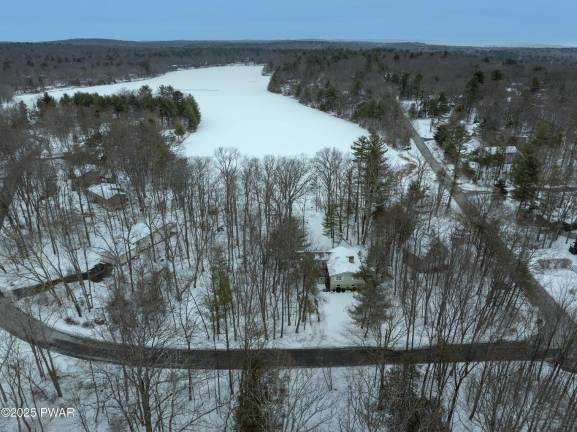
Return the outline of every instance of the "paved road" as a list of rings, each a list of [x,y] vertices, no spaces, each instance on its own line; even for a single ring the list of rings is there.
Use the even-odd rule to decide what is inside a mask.
[[[508,342],[434,346],[410,350],[391,350],[373,347],[280,349],[243,350],[239,349],[228,350],[198,349],[192,350],[164,347],[138,347],[93,339],[74,335],[50,327],[20,310],[7,297],[0,295],[0,327],[17,337],[41,347],[75,358],[132,366],[142,366],[195,369],[241,369],[246,360],[257,354],[268,361],[271,365],[284,367],[316,368],[361,366],[385,363],[390,364],[413,364],[459,362],[502,361],[513,361],[539,359],[554,361],[560,353],[555,350],[538,349],[532,342]]]
[[[551,343],[555,346],[562,347],[566,351],[571,352],[575,350],[574,341],[577,330],[576,323],[563,307],[559,305],[541,284],[537,281],[523,261],[519,259],[503,240],[496,225],[487,221],[482,215],[478,207],[471,202],[466,192],[457,186],[452,186],[452,177],[447,174],[446,167],[436,159],[423,140],[417,132],[410,121],[408,121],[413,132],[413,139],[419,151],[432,168],[439,180],[445,184],[448,190],[453,187],[453,198],[467,218],[477,224],[483,236],[484,241],[490,252],[495,258],[496,264],[505,274],[509,274],[518,287],[522,289],[529,303],[539,310],[545,322],[543,340],[547,343]]]

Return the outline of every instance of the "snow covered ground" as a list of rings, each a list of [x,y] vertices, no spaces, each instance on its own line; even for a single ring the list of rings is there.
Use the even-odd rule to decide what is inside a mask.
[[[570,245],[570,241],[565,236],[561,236],[553,243],[551,248],[541,249],[536,250],[531,261],[531,269],[536,278],[551,295],[561,304],[569,310],[573,311],[577,309],[577,256],[570,254],[568,250]],[[566,260],[567,266],[563,268],[549,268],[543,269],[537,261],[549,259],[558,260]]]
[[[194,96],[200,107],[202,119],[199,129],[184,141],[182,150],[186,156],[211,156],[218,147],[231,147],[248,156],[313,154],[324,147],[335,147],[341,150],[348,150],[353,141],[368,132],[352,123],[300,104],[296,100],[268,92],[267,88],[270,77],[262,75],[262,66],[233,65],[176,71],[150,79],[100,86],[51,90],[47,93],[59,98],[65,93],[72,94],[78,91],[111,94],[124,90],[135,90],[146,84],[155,90],[161,85],[168,85]],[[16,100],[31,104],[38,98],[38,94],[19,95]]]

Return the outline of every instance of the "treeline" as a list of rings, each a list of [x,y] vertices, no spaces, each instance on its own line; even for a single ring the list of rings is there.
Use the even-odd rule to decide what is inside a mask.
[[[410,131],[403,119],[403,112],[395,101],[396,95],[394,87],[385,80],[384,69],[372,63],[372,51],[356,51],[339,49],[305,52],[295,55],[288,55],[279,62],[269,62],[266,69],[273,73],[269,86],[270,91],[281,93],[295,97],[302,103],[339,116],[356,121],[363,126],[376,131],[386,136],[387,142],[394,146],[407,146],[410,136]]]
[[[539,57],[505,57],[501,51],[460,52],[445,50],[434,51],[400,50],[376,48],[368,50],[322,50],[287,55],[283,58],[269,63],[266,69],[273,73],[269,90],[293,96],[303,103],[354,121],[367,128],[380,131],[392,146],[405,146],[411,135],[400,101],[413,118],[432,118],[432,128],[438,143],[452,163],[456,164],[455,176],[463,175],[474,181],[489,183],[505,182],[514,189],[513,196],[519,200],[523,211],[529,211],[529,217],[542,219],[544,226],[553,228],[552,237],[546,236],[548,241],[557,237],[554,229],[561,221],[574,222],[574,193],[571,189],[577,182],[574,163],[577,153],[575,134],[577,127],[577,72],[573,65],[553,62],[538,63]],[[464,147],[473,137],[478,139],[478,148],[471,152]]]
[[[263,64],[274,58],[283,56],[285,52],[299,52],[303,50],[325,48],[333,46],[345,46],[355,49],[376,45],[369,43],[351,42],[295,41],[261,42],[202,42],[186,41],[164,42],[133,42],[109,40],[69,40],[69,41],[38,43],[0,43],[0,102],[7,100],[16,92],[23,91],[30,92],[41,91],[50,86],[83,86],[107,84],[142,77],[147,77],[164,73],[181,68],[202,67],[235,63],[252,63]]]
[[[417,101],[415,116],[442,116],[452,109],[463,117],[475,119],[484,126],[483,135],[494,143],[504,130],[519,133],[536,118],[567,123],[574,117],[577,73],[572,65],[552,63],[540,64],[530,58],[525,61],[481,51],[482,55],[467,54],[446,50],[433,51],[401,50],[380,48],[360,51],[346,50],[321,50],[289,54],[267,64],[267,70],[274,72],[269,90],[290,94],[302,102],[347,118],[356,117],[360,123],[370,119],[378,120],[385,130],[395,125],[395,98]]]
[[[186,95],[170,86],[161,85],[157,94],[153,93],[149,86],[143,86],[138,91],[121,93],[110,95],[101,95],[97,93],[89,93],[77,92],[72,97],[65,93],[58,101],[46,92],[37,102],[38,113],[41,118],[52,108],[61,108],[65,110],[70,107],[77,109],[84,109],[98,115],[105,113],[113,114],[117,117],[124,113],[134,112],[142,114],[156,114],[161,122],[161,126],[175,128],[177,135],[182,135],[187,131],[195,131],[200,123],[201,115],[198,105],[192,95]]]
[[[201,67],[242,62],[264,63],[277,54],[275,50],[258,44],[199,44],[167,45],[151,43],[133,44],[111,43],[92,43],[80,41],[76,43],[0,44],[0,100],[7,100],[16,91],[32,92],[44,89],[49,86],[83,86],[107,84],[125,80],[157,75],[180,68]]]

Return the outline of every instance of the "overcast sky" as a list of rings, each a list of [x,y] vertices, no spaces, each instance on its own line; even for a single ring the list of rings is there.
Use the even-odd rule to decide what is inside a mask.
[[[3,0],[0,9],[0,41],[39,41],[75,38],[109,38],[130,40],[285,39],[328,39],[418,41],[459,44],[546,44],[577,45],[577,0],[571,0],[329,0],[122,0]]]

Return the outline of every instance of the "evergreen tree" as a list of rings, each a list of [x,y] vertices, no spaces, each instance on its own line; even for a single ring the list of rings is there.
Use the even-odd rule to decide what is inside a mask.
[[[332,203],[326,206],[324,215],[323,220],[323,231],[326,236],[331,238],[334,247],[338,226],[338,217],[337,208],[336,204]]]
[[[531,140],[531,144],[533,145],[536,150],[544,150],[542,149],[557,147],[562,144],[563,138],[561,131],[553,124],[547,121],[540,121],[537,126],[535,130],[534,134]]]
[[[514,159],[511,174],[512,181],[515,187],[513,193],[513,197],[524,203],[531,201],[535,196],[540,178],[541,174],[541,163],[537,155],[536,150],[534,145],[530,144]]]
[[[386,283],[379,283],[378,279],[373,269],[363,264],[360,271],[353,276],[362,280],[363,284],[357,291],[355,295],[356,302],[349,312],[354,321],[363,329],[365,330],[364,337],[368,337],[369,331],[373,331],[376,336],[380,336],[380,330],[383,323],[390,317],[389,310],[391,307]]]
[[[235,414],[235,430],[239,432],[272,432],[280,430],[282,423],[278,415],[278,411],[283,402],[284,390],[277,373],[266,366],[265,360],[257,355],[246,362],[245,367],[242,372]]]
[[[366,241],[372,212],[378,205],[382,205],[386,199],[386,195],[393,178],[389,175],[389,168],[385,156],[387,149],[383,140],[378,133],[372,131],[369,136],[363,136],[357,139],[353,144],[351,148],[357,167],[357,179],[361,193],[362,201],[362,210],[359,237],[363,245]]]
[[[434,138],[437,143],[445,152],[445,153],[451,162],[456,163],[458,161],[463,145],[469,138],[465,128],[461,125],[452,123],[453,124],[440,125],[435,133]]]
[[[537,93],[541,88],[541,84],[539,78],[536,76],[535,75],[532,79],[530,89],[531,93]]]
[[[448,432],[450,429],[444,421],[444,410],[439,402],[431,400],[419,395],[417,390],[418,372],[413,365],[393,367],[385,373],[383,382],[380,388],[379,400],[380,406],[376,408],[384,409],[388,415],[387,420],[388,430],[395,431],[418,432]]]

